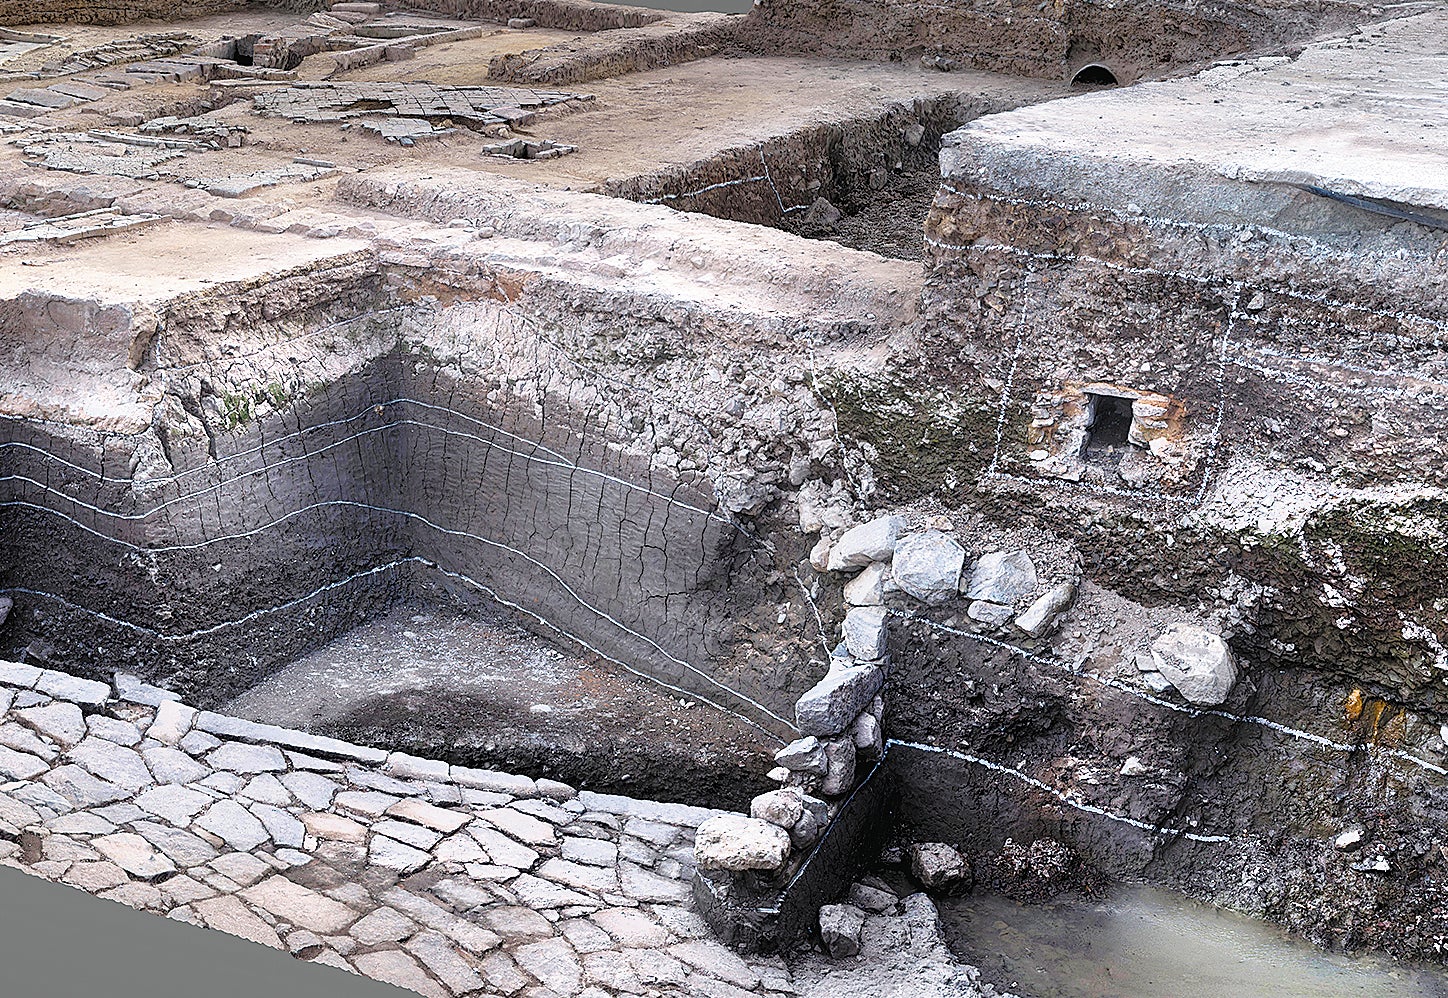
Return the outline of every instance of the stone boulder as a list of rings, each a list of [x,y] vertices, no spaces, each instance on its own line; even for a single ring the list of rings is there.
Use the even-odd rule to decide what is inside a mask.
[[[1038,638],[1046,636],[1053,632],[1074,600],[1075,596],[1075,586],[1071,583],[1065,583],[1054,588],[1036,600],[1016,619],[1015,626],[1027,635]]]
[[[789,835],[794,847],[801,849],[806,849],[813,845],[819,840],[822,829],[818,820],[812,812],[806,810],[796,824],[789,829]]]
[[[828,567],[830,571],[847,571],[865,568],[873,562],[888,561],[892,556],[903,519],[897,516],[883,516],[847,530],[835,543],[830,553]]]
[[[857,717],[850,730],[851,737],[858,750],[878,755],[883,749],[883,730],[880,722],[873,713],[867,710]]]
[[[764,820],[787,830],[797,824],[805,812],[802,793],[795,789],[782,789],[761,794],[752,800],[750,812],[752,817]]]
[[[842,629],[845,644],[851,656],[858,660],[869,661],[883,659],[887,652],[888,624],[888,611],[881,606],[851,608],[847,613]]]
[[[1238,673],[1231,651],[1219,636],[1198,626],[1186,623],[1174,623],[1151,646],[1151,655],[1158,672],[1166,679],[1191,703],[1218,706],[1226,700],[1237,680]]]
[[[884,673],[878,666],[864,665],[835,669],[800,698],[795,707],[796,725],[802,735],[833,736],[847,729],[862,710],[866,709],[883,685]]]
[[[856,955],[860,952],[861,936],[865,921],[865,912],[851,904],[832,904],[821,906],[819,913],[819,920],[821,940],[826,951],[832,959],[840,959]]]
[[[997,604],[982,600],[976,600],[970,604],[967,610],[967,616],[972,620],[993,627],[1000,627],[1010,622],[1015,613],[1011,606]]]
[[[939,531],[930,530],[903,538],[895,545],[891,576],[901,589],[913,597],[928,603],[940,603],[956,595],[965,559],[965,551],[953,537]]]
[[[852,606],[878,606],[883,604],[886,584],[890,576],[890,569],[887,564],[880,562],[873,562],[845,585],[843,592],[846,604]]]
[[[824,748],[816,736],[807,736],[792,742],[775,753],[774,759],[778,765],[790,771],[824,775],[826,768]]]
[[[821,793],[832,797],[843,796],[854,788],[857,769],[857,751],[852,736],[827,740],[824,744],[827,760],[827,772],[820,789]]]
[[[808,558],[810,566],[817,572],[823,573],[827,571],[828,558],[832,545],[831,537],[827,534],[823,534],[812,548]]]
[[[1035,566],[1026,552],[1020,550],[1011,552],[994,552],[982,556],[973,567],[964,593],[968,599],[1004,605],[1011,605],[1035,592],[1038,582]]]
[[[825,197],[819,196],[813,201],[802,217],[801,224],[812,230],[832,230],[843,217],[843,212]]]
[[[963,892],[973,885],[973,875],[970,865],[958,850],[949,844],[937,842],[911,844],[907,851],[911,874],[926,889],[950,893]]]
[[[849,888],[847,897],[851,904],[868,912],[879,913],[891,912],[897,907],[899,899],[892,893],[882,888],[855,881]]]
[[[699,870],[737,872],[750,871],[779,872],[790,854],[790,837],[783,828],[758,818],[747,818],[741,815],[720,815],[708,819],[698,827],[695,839],[695,859]]]

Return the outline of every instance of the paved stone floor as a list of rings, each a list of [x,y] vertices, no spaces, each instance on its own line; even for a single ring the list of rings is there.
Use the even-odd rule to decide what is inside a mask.
[[[796,993],[779,958],[741,958],[712,938],[689,899],[694,829],[716,811],[577,791],[563,784],[415,758],[188,708],[162,691],[124,680],[116,688],[20,664],[0,662],[0,863],[160,915],[232,933],[294,955],[432,996],[473,994],[597,998],[620,995],[724,997]]]

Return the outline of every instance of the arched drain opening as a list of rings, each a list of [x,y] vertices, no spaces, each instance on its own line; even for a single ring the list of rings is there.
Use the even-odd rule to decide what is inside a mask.
[[[1074,74],[1071,80],[1072,86],[1083,87],[1094,87],[1117,86],[1119,82],[1116,76],[1110,68],[1098,63],[1093,63],[1083,67]]]

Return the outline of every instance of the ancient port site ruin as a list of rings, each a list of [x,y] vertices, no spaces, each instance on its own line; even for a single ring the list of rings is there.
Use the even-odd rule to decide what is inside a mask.
[[[1311,998],[1448,995],[1448,3],[1339,0],[758,0],[701,12],[578,0],[0,0],[0,864],[73,895],[291,955],[320,981],[377,982],[422,995],[527,998]]]

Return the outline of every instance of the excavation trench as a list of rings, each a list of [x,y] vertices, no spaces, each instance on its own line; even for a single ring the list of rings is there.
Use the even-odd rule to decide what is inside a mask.
[[[707,481],[654,470],[623,448],[587,414],[484,390],[401,346],[326,384],[274,382],[240,392],[203,379],[151,433],[101,434],[13,418],[0,423],[6,464],[0,585],[15,604],[0,633],[4,655],[99,678],[124,670],[177,691],[190,703],[463,764],[546,775],[590,787],[716,806],[743,806],[760,791],[780,717],[714,674],[730,654],[728,635],[762,603],[755,540],[717,508]]]

